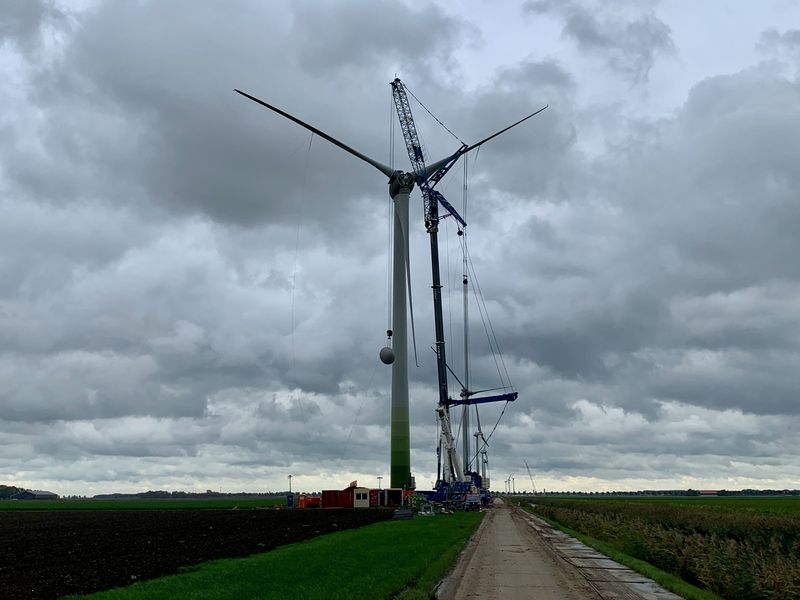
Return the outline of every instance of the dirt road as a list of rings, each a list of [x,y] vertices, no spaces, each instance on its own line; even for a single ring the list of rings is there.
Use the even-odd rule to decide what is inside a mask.
[[[501,500],[495,500],[495,508],[488,511],[477,532],[470,541],[453,573],[445,579],[439,589],[438,598],[445,600],[535,599],[540,600],[681,600],[677,596],[665,590],[647,578],[611,560],[531,515],[504,505]]]
[[[469,544],[456,569],[440,587],[439,598],[446,600],[477,599],[497,599],[510,600],[535,598],[539,600],[603,600],[573,566],[557,557],[529,525],[514,511],[497,499],[496,507],[488,511],[478,531]]]

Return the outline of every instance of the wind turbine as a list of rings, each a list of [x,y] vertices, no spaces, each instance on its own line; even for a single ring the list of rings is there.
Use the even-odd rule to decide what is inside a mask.
[[[388,178],[389,194],[394,204],[394,236],[392,275],[393,286],[392,305],[393,322],[390,335],[393,335],[393,348],[385,347],[380,352],[380,359],[386,364],[392,364],[390,487],[409,489],[414,487],[410,467],[410,431],[408,394],[407,293],[409,230],[409,196],[416,181],[425,183],[434,175],[441,175],[444,169],[453,165],[458,158],[544,110],[546,106],[474,144],[464,145],[453,153],[425,167],[420,173],[408,172],[394,169],[356,150],[330,135],[292,115],[248,93],[235,89],[234,91],[290,120],[372,166]]]

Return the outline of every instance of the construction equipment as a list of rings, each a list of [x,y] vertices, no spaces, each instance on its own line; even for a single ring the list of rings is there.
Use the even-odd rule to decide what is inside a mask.
[[[332,136],[288,113],[249,94],[237,89],[237,93],[290,120],[372,166],[389,179],[389,193],[394,203],[394,238],[392,278],[392,328],[388,331],[394,347],[380,351],[381,360],[392,365],[391,442],[391,487],[409,490],[415,487],[410,468],[410,440],[407,361],[407,297],[409,229],[408,224],[408,200],[415,183],[421,188],[425,205],[425,224],[430,236],[435,317],[437,366],[439,387],[439,401],[437,409],[441,425],[442,445],[445,449],[447,475],[441,479],[444,492],[449,495],[451,489],[461,496],[473,486],[472,481],[466,481],[456,454],[449,418],[449,407],[453,405],[516,399],[516,393],[496,397],[470,398],[471,392],[462,393],[462,401],[449,398],[447,387],[447,366],[445,354],[437,237],[439,218],[438,209],[439,203],[464,227],[465,221],[434,187],[453,166],[460,157],[544,110],[546,106],[503,129],[472,145],[464,144],[452,154],[430,165],[426,165],[404,88],[399,78],[392,82],[394,99],[413,169],[413,174],[393,169],[345,144]]]
[[[424,220],[430,243],[436,355],[438,384],[438,403],[436,409],[440,425],[440,441],[437,450],[437,470],[436,501],[448,500],[463,504],[467,495],[473,500],[476,492],[483,491],[484,497],[488,503],[488,480],[485,486],[482,480],[486,475],[486,441],[480,429],[476,435],[476,450],[479,435],[484,443],[482,450],[482,472],[466,470],[470,462],[469,451],[469,431],[463,430],[464,442],[463,470],[456,451],[450,417],[450,406],[464,405],[464,426],[468,422],[469,406],[483,403],[516,400],[519,393],[515,392],[479,397],[463,383],[459,400],[449,397],[447,373],[450,368],[447,362],[445,345],[438,243],[438,228],[441,219],[451,216],[459,223],[459,235],[462,235],[467,223],[452,205],[434,187],[464,154],[544,110],[546,106],[476,144],[470,146],[464,144],[449,158],[427,167],[404,84],[397,78],[391,82],[393,98],[407,152],[414,172],[416,182],[423,196]],[[449,213],[440,218],[439,205]],[[464,283],[466,287],[467,277],[465,272]],[[465,320],[466,316],[466,296],[465,292]],[[467,337],[465,332],[465,353]]]
[[[537,491],[531,472],[530,468],[527,462],[527,460],[523,460],[526,467],[530,480],[532,488],[532,493],[536,495]]]

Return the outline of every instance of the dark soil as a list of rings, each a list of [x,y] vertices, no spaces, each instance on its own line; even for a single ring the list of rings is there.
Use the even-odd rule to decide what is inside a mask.
[[[270,550],[278,546],[336,531],[358,527],[391,518],[391,510],[223,510],[206,509],[202,510],[16,511],[0,511],[0,599],[52,599],[69,594],[83,594],[132,584],[138,581],[176,573],[180,568],[214,559],[242,557]]]

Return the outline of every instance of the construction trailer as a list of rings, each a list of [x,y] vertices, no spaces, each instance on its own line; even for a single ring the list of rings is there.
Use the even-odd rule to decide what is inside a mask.
[[[322,508],[359,508],[382,507],[398,507],[403,505],[403,490],[395,488],[376,489],[354,486],[349,486],[343,490],[323,490],[320,498]]]

